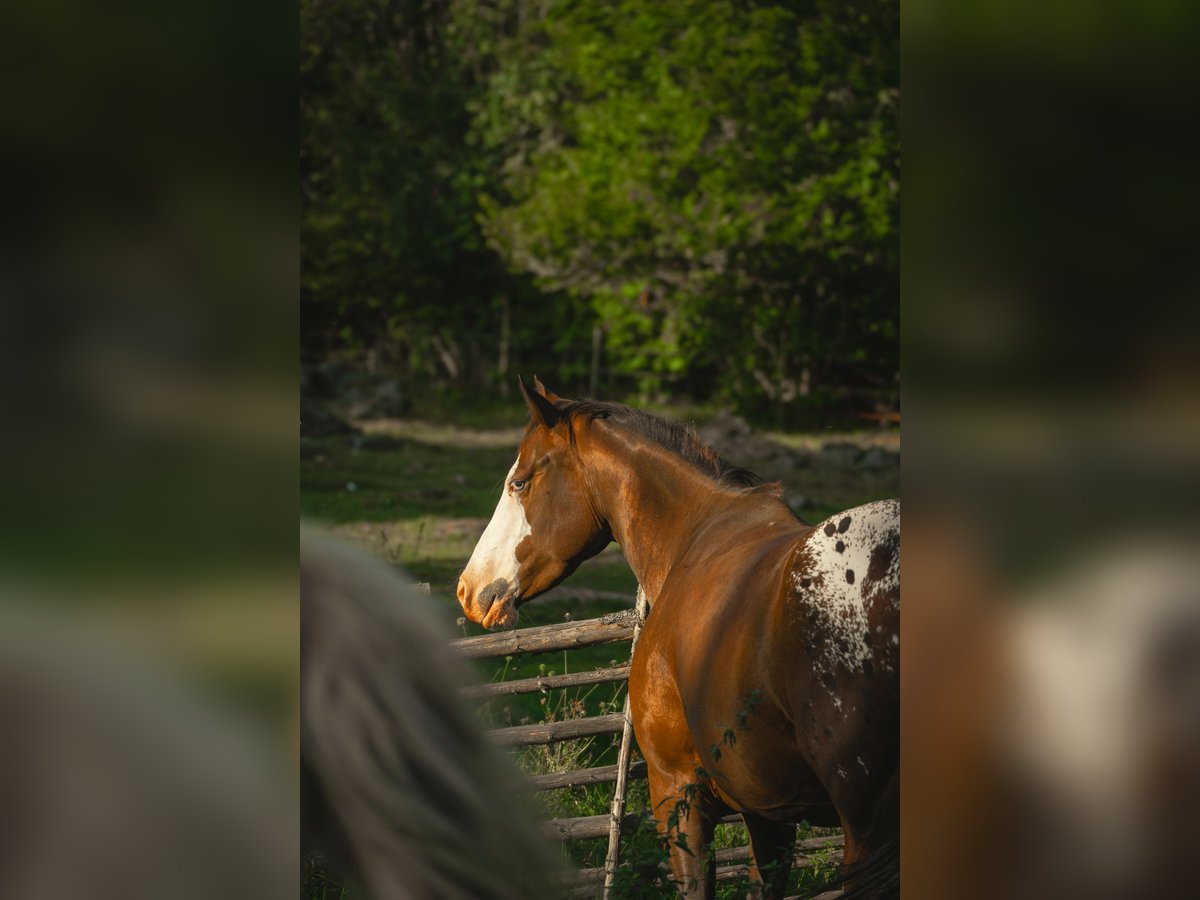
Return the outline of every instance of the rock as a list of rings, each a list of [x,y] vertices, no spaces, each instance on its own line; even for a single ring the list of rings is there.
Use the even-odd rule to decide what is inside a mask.
[[[862,468],[877,469],[887,469],[899,466],[899,454],[879,446],[873,446],[867,449],[860,462]]]
[[[302,361],[300,369],[300,391],[302,396],[334,401],[340,398],[364,377],[369,377],[357,372],[339,360],[326,360],[321,362]]]
[[[763,437],[754,433],[750,425],[742,417],[722,411],[716,415],[703,426],[697,429],[697,436],[733,464],[751,467],[764,462],[769,462],[787,456],[786,449]]]
[[[346,422],[321,402],[308,397],[302,397],[300,409],[300,434],[304,437],[324,437],[357,434],[358,429]]]
[[[861,448],[854,444],[843,441],[833,441],[823,445],[818,453],[818,461],[824,465],[837,468],[851,468],[858,465],[864,454]]]
[[[806,468],[812,466],[812,456],[806,451],[801,449],[793,450],[785,448],[781,448],[783,456],[780,461],[780,466],[788,471],[794,471],[798,469]]]
[[[714,446],[720,443],[751,435],[752,430],[749,424],[741,417],[728,412],[722,411],[713,416],[703,427],[699,428],[697,432],[701,439]]]
[[[361,385],[348,392],[344,399],[345,409],[350,418],[359,419],[376,419],[401,417],[409,411],[409,403],[401,388],[399,381],[395,379],[386,379]]]

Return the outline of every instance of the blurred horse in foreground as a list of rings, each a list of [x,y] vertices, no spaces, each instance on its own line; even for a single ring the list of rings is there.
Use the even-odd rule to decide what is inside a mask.
[[[164,654],[168,639],[152,649],[129,635],[127,621],[77,598],[68,613],[57,597],[12,605],[0,596],[0,897],[10,900],[154,900],[165,897],[232,900],[293,900],[297,896],[295,795],[287,758],[262,726]],[[149,605],[137,608],[142,617],[153,620],[162,611]]]
[[[430,602],[385,564],[332,542],[301,534],[301,633],[302,701],[301,746],[302,827],[305,849],[324,853],[327,863],[361,878],[372,900],[443,898],[450,900],[516,900],[548,896],[552,867],[541,838],[516,801],[516,771],[487,740],[456,694],[468,678],[465,665],[452,657],[448,638],[433,617]]]

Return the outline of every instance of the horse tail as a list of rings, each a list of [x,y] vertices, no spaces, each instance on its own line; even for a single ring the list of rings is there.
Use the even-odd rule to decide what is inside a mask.
[[[845,889],[840,900],[891,900],[900,896],[900,838],[898,827],[883,838],[879,843],[869,847],[865,856],[857,862],[847,867],[844,876]]]
[[[890,779],[876,808],[871,827],[864,840],[864,853],[858,860],[846,866],[843,872],[844,893],[841,900],[892,900],[900,897],[900,870],[899,769]]]

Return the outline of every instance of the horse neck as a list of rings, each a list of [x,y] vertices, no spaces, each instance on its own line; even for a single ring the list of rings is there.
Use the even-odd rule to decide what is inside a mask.
[[[652,607],[673,564],[709,516],[714,505],[730,499],[730,494],[676,455],[639,435],[608,428],[589,442],[590,484],[594,506],[605,519]]]

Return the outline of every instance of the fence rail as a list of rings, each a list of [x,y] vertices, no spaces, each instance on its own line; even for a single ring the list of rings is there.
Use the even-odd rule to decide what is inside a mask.
[[[580,840],[601,837],[607,835],[610,816],[605,815],[583,817],[552,819],[539,824],[541,831],[548,839],[567,840]],[[623,817],[621,824],[622,834],[632,833],[645,821],[650,820],[648,811],[627,814]],[[718,820],[718,824],[742,824],[742,816],[733,813]]]
[[[797,842],[792,863],[794,868],[808,868],[825,864],[831,861],[841,859],[842,847],[842,835],[835,835]],[[718,881],[749,875],[750,847],[743,846],[715,851],[713,855],[716,866],[716,874]],[[603,866],[566,873],[562,880],[571,886],[594,885],[603,880],[605,871]],[[827,851],[825,855],[819,857],[811,854],[815,852]]]
[[[497,656],[558,651],[632,640],[636,620],[632,615],[616,614],[596,619],[555,624],[457,639],[451,645],[468,659],[481,659]]]
[[[561,841],[594,839],[607,836],[611,819],[609,815],[603,815],[553,819],[540,823],[539,828],[548,839]],[[633,833],[647,817],[644,813],[626,813],[621,819],[621,834]]]
[[[501,746],[525,746],[554,743],[594,735],[620,732],[624,724],[624,716],[620,714],[610,714],[584,718],[507,727],[489,731],[488,735]]]
[[[615,765],[609,765],[560,773],[535,776],[530,777],[529,782],[534,789],[540,791],[557,789],[582,785],[612,782],[616,780],[619,767]],[[642,779],[646,778],[646,763],[638,759],[630,764],[627,778]]]
[[[463,688],[462,695],[469,699],[482,699],[499,696],[505,696],[570,687],[627,680],[630,668],[629,664],[575,673],[547,676],[540,676],[507,682],[496,682]]]

